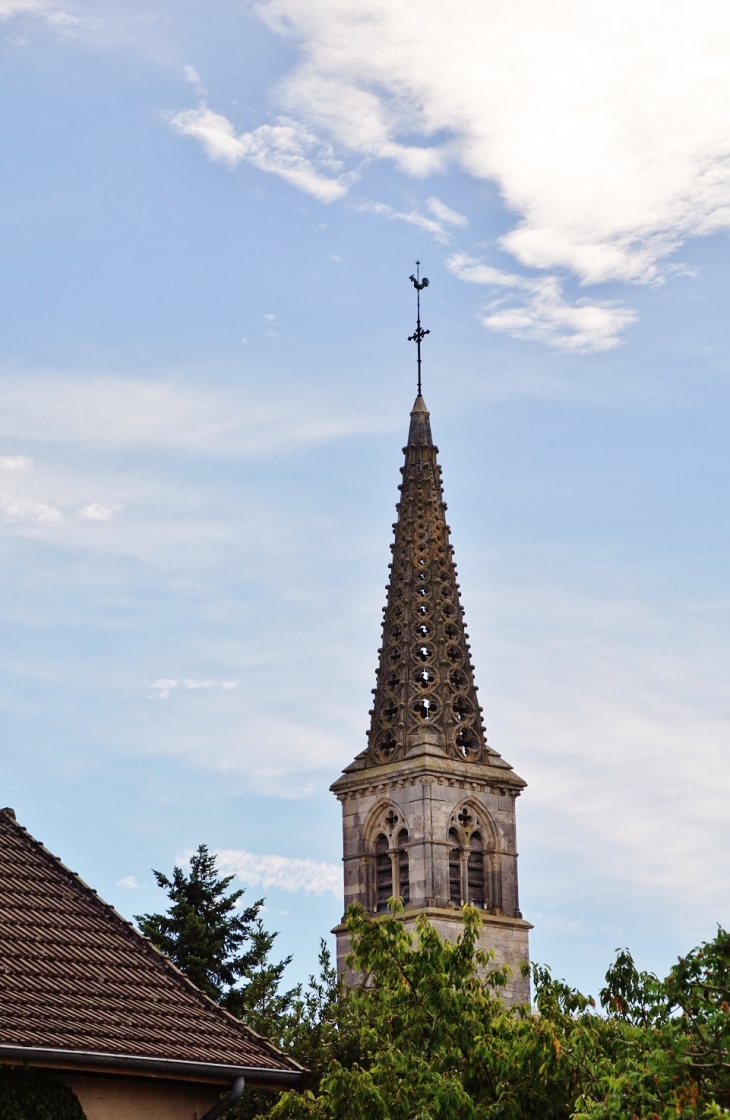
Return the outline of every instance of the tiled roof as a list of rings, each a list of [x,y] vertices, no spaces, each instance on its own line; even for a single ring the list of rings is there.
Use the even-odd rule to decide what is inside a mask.
[[[299,1073],[300,1067],[205,996],[118,913],[16,822],[12,811],[0,810],[0,1047],[11,1045],[251,1067]]]

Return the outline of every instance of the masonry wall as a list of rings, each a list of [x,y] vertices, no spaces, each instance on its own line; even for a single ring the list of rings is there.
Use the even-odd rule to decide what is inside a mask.
[[[106,1077],[82,1074],[69,1074],[61,1077],[76,1093],[88,1120],[198,1120],[219,1101],[224,1090],[215,1086],[122,1077]]]
[[[401,828],[407,828],[409,837],[410,898],[413,905],[448,908],[451,904],[449,889],[449,831],[454,827],[467,846],[470,833],[478,831],[491,855],[489,860],[490,896],[487,909],[495,908],[510,917],[520,917],[517,878],[514,790],[493,780],[468,781],[452,776],[412,773],[395,780],[338,792],[343,814],[344,881],[345,910],[350,903],[358,902],[368,909],[374,909],[373,856],[375,837],[384,833],[395,844]],[[461,824],[459,814],[470,818],[467,826]]]
[[[462,931],[461,906],[451,901],[449,875],[450,830],[455,829],[465,850],[472,835],[477,831],[483,840],[486,894],[482,915],[481,948],[494,951],[494,965],[509,964],[512,974],[502,995],[508,1004],[530,1001],[529,979],[521,977],[521,965],[529,961],[529,923],[523,920],[519,907],[515,818],[515,797],[519,791],[510,784],[509,775],[473,765],[464,767],[453,761],[428,759],[401,763],[392,777],[381,774],[366,782],[362,774],[339,779],[335,787],[343,812],[345,907],[356,902],[372,913],[376,909],[374,844],[379,835],[389,837],[393,859],[395,894],[398,837],[402,829],[408,830],[410,899],[402,918],[407,927],[415,929],[417,915],[424,912],[443,938],[455,939]],[[363,981],[345,963],[351,947],[345,927],[337,927],[338,968],[348,984]]]

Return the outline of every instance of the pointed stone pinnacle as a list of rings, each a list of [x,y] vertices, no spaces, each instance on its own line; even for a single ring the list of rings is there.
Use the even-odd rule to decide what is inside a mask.
[[[430,416],[423,397],[418,395],[412,409],[408,442],[408,446],[433,447],[430,425]]]
[[[484,730],[477,700],[445,511],[436,449],[432,440],[429,413],[422,396],[418,396],[412,409],[394,540],[394,545],[367,758],[367,765],[376,765],[423,753],[434,753],[469,761],[486,761],[487,751]]]

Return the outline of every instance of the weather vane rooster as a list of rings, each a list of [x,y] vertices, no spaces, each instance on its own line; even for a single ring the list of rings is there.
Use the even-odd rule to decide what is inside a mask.
[[[430,334],[430,330],[423,330],[421,326],[420,315],[420,294],[422,290],[429,286],[429,280],[425,277],[420,279],[420,261],[416,261],[416,274],[409,277],[416,290],[417,294],[417,324],[415,333],[408,338],[409,341],[415,341],[417,345],[417,378],[418,396],[422,395],[421,368],[421,344],[426,335]]]

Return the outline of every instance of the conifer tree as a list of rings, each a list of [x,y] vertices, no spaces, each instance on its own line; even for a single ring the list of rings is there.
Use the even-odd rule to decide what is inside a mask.
[[[263,898],[244,908],[238,905],[245,891],[229,889],[234,876],[219,876],[215,856],[201,844],[190,860],[190,874],[176,865],[171,878],[153,869],[158,885],[167,892],[171,905],[166,913],[134,916],[142,933],[205,993],[256,1030],[270,1037],[277,1037],[281,1032],[281,1019],[299,993],[299,987],[281,993],[280,983],[291,956],[275,963],[269,959],[277,934],[266,931],[259,915],[264,903]]]

